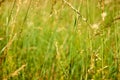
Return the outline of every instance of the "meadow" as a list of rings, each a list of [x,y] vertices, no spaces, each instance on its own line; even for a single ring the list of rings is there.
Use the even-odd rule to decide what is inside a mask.
[[[120,0],[0,0],[0,80],[120,80]]]

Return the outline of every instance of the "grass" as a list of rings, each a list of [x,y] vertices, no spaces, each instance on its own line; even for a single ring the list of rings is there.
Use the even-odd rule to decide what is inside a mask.
[[[0,2],[0,80],[119,80],[120,78],[120,37],[119,6],[119,0],[109,2],[110,0],[107,1],[110,3],[106,3],[107,0],[99,2],[100,1],[86,0],[68,0],[70,1],[64,0],[44,0],[46,1],[38,0],[24,0],[26,1],[20,0],[14,0],[12,1],[8,1]]]

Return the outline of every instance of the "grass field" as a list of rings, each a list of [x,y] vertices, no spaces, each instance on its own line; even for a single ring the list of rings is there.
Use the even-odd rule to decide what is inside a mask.
[[[120,5],[120,0],[5,0],[3,1],[1,0],[0,5],[0,80],[120,80]]]

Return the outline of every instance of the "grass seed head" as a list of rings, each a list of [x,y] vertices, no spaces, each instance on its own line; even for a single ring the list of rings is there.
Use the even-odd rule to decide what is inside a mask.
[[[108,15],[106,14],[108,13],[104,12],[101,14],[102,20],[103,21],[104,21],[106,16]]]
[[[96,23],[92,25],[91,28],[96,30],[99,29],[99,25],[100,24]]]

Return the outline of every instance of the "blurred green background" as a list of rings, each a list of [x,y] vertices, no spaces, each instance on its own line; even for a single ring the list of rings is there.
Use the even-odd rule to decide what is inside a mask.
[[[0,2],[0,80],[119,80],[120,78],[120,21],[120,0],[6,0],[2,1],[2,0]],[[79,15],[75,10],[79,11]]]

